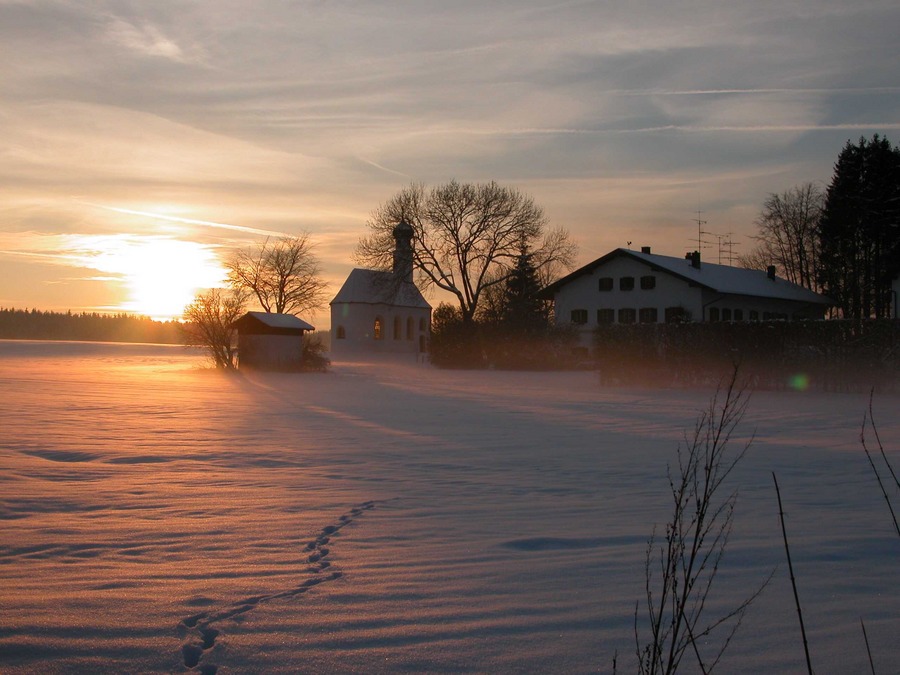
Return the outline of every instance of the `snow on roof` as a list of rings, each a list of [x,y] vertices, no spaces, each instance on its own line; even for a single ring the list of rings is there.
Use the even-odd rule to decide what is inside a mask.
[[[311,331],[316,329],[312,325],[300,319],[294,315],[252,311],[245,314],[243,318],[250,317],[272,328],[278,328],[307,330]]]
[[[351,272],[347,279],[330,304],[343,303],[384,304],[406,307],[430,308],[430,304],[426,301],[416,286],[412,283],[405,281],[400,281],[392,272],[355,268]]]
[[[551,294],[575,278],[590,273],[613,258],[623,255],[639,260],[652,268],[664,271],[719,293],[772,298],[825,305],[833,304],[829,298],[779,277],[770,278],[765,270],[753,270],[706,262],[702,262],[699,268],[694,267],[690,259],[639,252],[628,249],[618,248],[550,285],[542,293]]]

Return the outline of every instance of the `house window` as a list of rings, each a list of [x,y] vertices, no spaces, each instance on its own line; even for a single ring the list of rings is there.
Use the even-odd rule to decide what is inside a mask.
[[[375,318],[374,322],[373,331],[373,336],[375,340],[379,340],[383,339],[383,320],[380,316]]]
[[[634,289],[635,282],[634,277],[621,277],[619,280],[619,287],[620,291],[630,291]]]
[[[653,307],[648,307],[646,308],[641,308],[639,311],[639,319],[640,323],[658,323],[658,312],[657,308]]]
[[[586,324],[588,319],[587,313],[587,309],[576,309],[571,311],[571,322],[575,324]]]
[[[615,310],[611,309],[597,309],[597,321],[598,325],[611,324],[615,322]]]
[[[613,290],[613,281],[614,281],[612,277],[603,277],[599,279],[599,291],[604,292]]]
[[[734,312],[734,321],[743,321],[744,319],[743,314],[743,310],[741,309],[735,309]]]
[[[667,307],[665,310],[665,319],[666,323],[675,323],[682,322],[687,320],[687,314],[685,308],[678,306],[673,307]]]
[[[420,318],[419,321],[419,331],[421,332],[425,332],[427,331],[427,327],[426,320],[425,318]]]
[[[752,321],[758,321],[759,319],[759,312],[756,310],[750,310],[749,313],[749,320]]]
[[[710,308],[709,313],[709,322],[718,322],[720,319],[720,312],[719,308]]]
[[[642,276],[640,279],[640,288],[643,290],[650,290],[655,288],[656,284],[656,277],[652,275]]]
[[[393,340],[400,340],[402,337],[402,325],[400,316],[395,316],[393,322]]]
[[[408,317],[406,324],[406,340],[414,340],[414,321],[412,317]]]
[[[336,339],[346,339],[346,333],[345,328],[343,325],[339,325],[336,329]]]
[[[636,321],[636,313],[635,309],[631,308],[623,308],[618,310],[618,323],[623,324],[634,324]]]

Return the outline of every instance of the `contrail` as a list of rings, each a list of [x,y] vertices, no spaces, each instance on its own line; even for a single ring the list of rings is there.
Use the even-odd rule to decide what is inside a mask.
[[[290,236],[285,233],[261,229],[216,222],[181,217],[110,206],[88,202],[89,205],[106,210],[119,213],[160,219],[169,221],[210,227],[266,236]]]

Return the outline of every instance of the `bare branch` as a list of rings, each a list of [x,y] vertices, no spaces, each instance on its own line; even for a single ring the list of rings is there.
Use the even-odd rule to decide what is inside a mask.
[[[531,198],[512,188],[500,186],[496,183],[471,184],[453,181],[427,190],[422,184],[412,184],[375,210],[367,223],[369,234],[361,239],[356,251],[356,262],[378,269],[390,269],[394,243],[392,231],[397,222],[404,220],[412,226],[414,233],[414,266],[418,273],[418,281],[424,287],[435,286],[451,293],[456,297],[464,323],[473,320],[487,289],[504,282],[514,268],[523,246],[533,252],[537,267],[543,270],[570,269],[574,262],[575,248],[566,231],[559,228],[546,232],[547,221],[543,211]]]

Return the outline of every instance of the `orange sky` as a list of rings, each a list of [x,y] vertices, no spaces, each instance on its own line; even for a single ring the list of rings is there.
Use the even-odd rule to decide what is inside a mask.
[[[806,181],[826,182],[845,141],[881,132],[895,142],[900,118],[898,10],[892,2],[749,2],[733,8],[710,2],[622,7],[577,0],[568,2],[425,3],[402,7],[391,3],[189,4],[0,2],[0,118],[4,131],[0,157],[0,306],[51,309],[136,311],[156,316],[175,315],[196,289],[220,282],[222,257],[270,234],[309,232],[335,293],[351,267],[353,249],[373,208],[410,182],[497,181],[528,193],[581,245],[580,264],[628,242],[674,256],[696,246],[698,209],[711,232],[732,236],[738,253],[752,248],[753,222],[766,196]],[[325,312],[306,319],[327,328]]]

